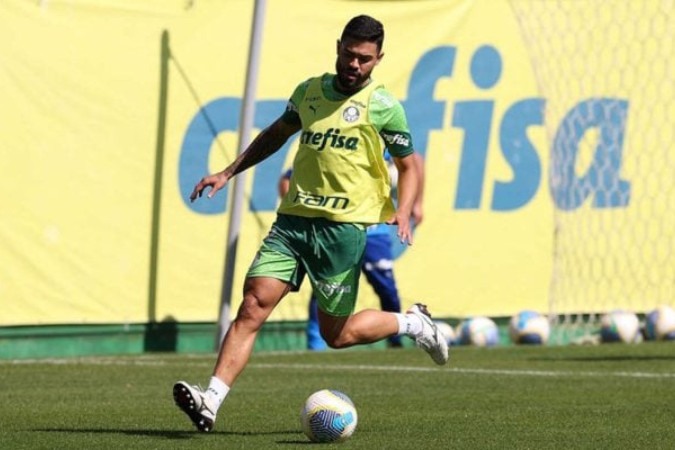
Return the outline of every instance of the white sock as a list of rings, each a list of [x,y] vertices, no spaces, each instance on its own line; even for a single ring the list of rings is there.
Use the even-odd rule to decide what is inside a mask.
[[[421,319],[413,314],[408,314],[394,313],[398,321],[399,329],[398,334],[403,334],[412,337],[418,336],[422,333],[423,329],[423,324]]]
[[[209,385],[205,393],[209,401],[216,410],[218,409],[224,400],[228,393],[231,388],[218,378],[214,376],[212,376],[209,381]]]

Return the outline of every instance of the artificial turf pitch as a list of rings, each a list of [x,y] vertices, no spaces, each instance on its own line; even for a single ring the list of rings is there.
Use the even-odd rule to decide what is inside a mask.
[[[270,353],[256,353],[221,409],[213,433],[196,433],[186,416],[174,406],[171,393],[173,382],[180,380],[206,385],[216,355],[154,354],[131,356],[25,361],[0,361],[0,449],[167,449],[178,448],[205,449],[291,449],[319,445],[323,448],[376,449],[661,449],[675,448],[675,342],[586,346],[472,348],[453,346],[448,366],[436,367],[425,353],[416,349]],[[300,430],[299,412],[306,396],[325,387],[347,392],[356,405],[359,422],[355,433],[348,441],[338,444],[311,444]]]

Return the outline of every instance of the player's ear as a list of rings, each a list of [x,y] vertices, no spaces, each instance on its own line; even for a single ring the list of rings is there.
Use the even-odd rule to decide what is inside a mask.
[[[337,39],[336,44],[336,54],[339,54],[340,52],[340,47],[341,43],[340,39]]]
[[[378,56],[377,58],[376,65],[380,63],[380,62],[384,56],[384,52],[381,52]]]

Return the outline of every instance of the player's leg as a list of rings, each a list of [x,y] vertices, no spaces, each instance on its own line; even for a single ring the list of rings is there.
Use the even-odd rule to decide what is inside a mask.
[[[321,351],[326,349],[327,345],[322,336],[320,331],[318,315],[318,307],[316,297],[313,293],[308,304],[308,319],[306,329],[307,349],[315,351]]]
[[[351,316],[354,310],[366,241],[365,227],[354,224],[332,222],[319,219],[311,219],[309,225],[311,246],[309,251],[302,255],[302,260],[313,287],[313,293],[318,303],[318,315],[321,333],[327,344],[334,349],[380,340],[396,332],[397,328],[394,320],[378,311],[373,310],[371,314],[364,314],[360,320]],[[360,322],[367,318],[368,327],[361,327]]]
[[[304,273],[293,253],[287,246],[288,241],[283,237],[285,230],[275,224],[272,231],[264,241],[248,271],[244,287],[243,300],[235,319],[231,324],[222,342],[214,370],[206,391],[182,381],[175,383],[173,393],[175,402],[183,412],[187,414],[199,431],[210,431],[215,421],[216,413],[232,386],[250,358],[258,331],[274,308],[289,291],[300,286]]]
[[[373,309],[362,310],[357,313],[345,316],[336,316],[318,309],[319,319],[322,334],[328,345],[332,348],[344,348],[352,346],[373,343],[397,334],[399,330],[399,323],[395,314]]]
[[[372,309],[359,311],[358,313],[346,316],[340,316],[322,310],[323,304],[319,302],[319,318],[322,333],[328,345],[334,348],[342,348],[375,342],[396,334],[405,334],[414,339],[417,346],[426,351],[438,365],[444,365],[448,359],[448,347],[445,337],[433,321],[425,305],[415,303],[405,314],[388,312]]]
[[[405,314],[369,309],[353,314],[358,293],[358,286],[366,240],[365,229],[349,223],[332,223],[324,221],[312,221],[311,226],[311,243],[312,251],[303,255],[303,263],[312,283],[319,307],[319,317],[321,332],[328,345],[334,348],[342,348],[354,345],[372,343],[397,334],[406,334],[412,337],[418,345],[428,352],[437,364],[444,364],[447,360],[447,344],[442,334],[437,328],[423,305],[415,305]]]
[[[388,234],[368,234],[367,239],[364,257],[364,261],[362,266],[365,277],[379,298],[381,310],[391,312],[401,312],[401,304],[393,270],[393,258],[391,248],[391,240]],[[388,344],[393,347],[401,347],[401,337],[398,335],[388,337]]]
[[[289,291],[291,286],[287,283],[277,279],[268,277],[248,277],[245,282],[243,299],[236,316],[229,328],[222,342],[213,375],[223,381],[227,386],[231,387],[247,363],[251,355],[257,334],[264,323],[278,303]]]
[[[224,338],[213,374],[224,383],[231,386],[245,365],[252,351],[257,333],[274,308],[289,291],[300,286],[305,273],[290,247],[293,241],[293,230],[282,218],[278,218],[256,255],[248,271],[244,286],[244,297],[236,316]]]
[[[212,431],[218,409],[236,380],[247,364],[253,349],[256,336],[262,325],[274,308],[290,289],[290,285],[283,281],[269,277],[248,277],[245,282],[243,299],[235,319],[231,324],[221,344],[215,367],[206,392],[183,381],[176,382],[173,391],[174,400],[179,408],[190,418],[199,431]]]

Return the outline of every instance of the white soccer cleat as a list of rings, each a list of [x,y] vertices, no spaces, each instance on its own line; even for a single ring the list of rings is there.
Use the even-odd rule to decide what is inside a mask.
[[[436,364],[441,365],[446,364],[449,358],[447,342],[442,332],[438,328],[431,318],[431,316],[427,309],[426,305],[416,303],[407,310],[405,314],[412,314],[418,317],[422,321],[423,327],[422,333],[414,338],[416,345],[424,350],[429,354]]]
[[[189,385],[183,381],[178,381],[173,388],[173,395],[176,405],[188,416],[199,431],[204,432],[212,431],[216,416],[215,408],[211,407],[208,400],[205,395],[199,387]]]

